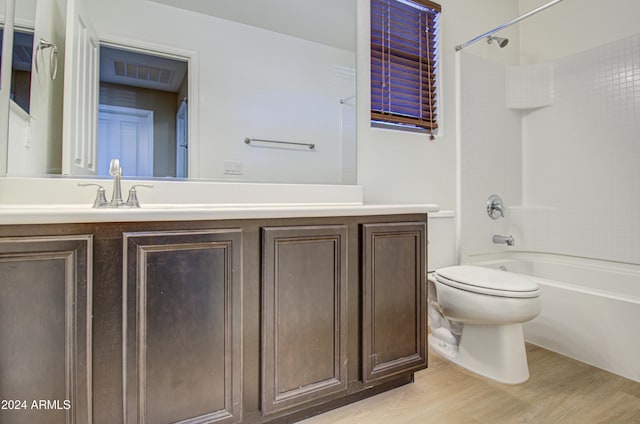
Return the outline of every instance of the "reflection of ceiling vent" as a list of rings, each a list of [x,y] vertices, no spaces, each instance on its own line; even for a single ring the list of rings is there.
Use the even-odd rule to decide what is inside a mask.
[[[129,63],[122,61],[114,61],[114,71],[116,76],[135,79],[138,80],[154,82],[164,84],[171,84],[174,76],[174,71],[169,69],[162,68],[141,64]]]

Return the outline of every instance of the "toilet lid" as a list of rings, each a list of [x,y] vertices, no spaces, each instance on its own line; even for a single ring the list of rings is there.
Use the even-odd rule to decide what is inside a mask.
[[[537,284],[531,279],[519,274],[484,267],[465,265],[442,268],[436,271],[436,278],[440,283],[464,290],[485,294],[508,297],[535,297],[539,295],[539,289]]]

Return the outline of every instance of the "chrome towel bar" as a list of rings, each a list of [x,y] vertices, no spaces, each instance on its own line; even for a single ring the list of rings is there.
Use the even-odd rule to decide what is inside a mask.
[[[259,142],[272,143],[281,144],[292,145],[305,146],[309,148],[310,150],[314,150],[315,148],[315,144],[309,143],[290,142],[284,141],[269,140],[263,139],[253,138],[247,137],[243,140],[245,144],[251,144],[251,142],[255,141]]]

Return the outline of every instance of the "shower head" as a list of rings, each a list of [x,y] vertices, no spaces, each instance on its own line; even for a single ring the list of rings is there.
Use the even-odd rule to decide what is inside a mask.
[[[500,48],[504,48],[508,43],[510,41],[506,38],[499,37],[490,35],[490,36],[487,37],[487,43],[490,44],[495,40]]]

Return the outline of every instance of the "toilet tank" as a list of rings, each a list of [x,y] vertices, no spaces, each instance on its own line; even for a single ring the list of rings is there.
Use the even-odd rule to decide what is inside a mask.
[[[456,232],[456,223],[454,211],[444,211],[428,214],[428,231],[427,262],[427,269],[429,273],[439,268],[450,266],[457,265]]]

